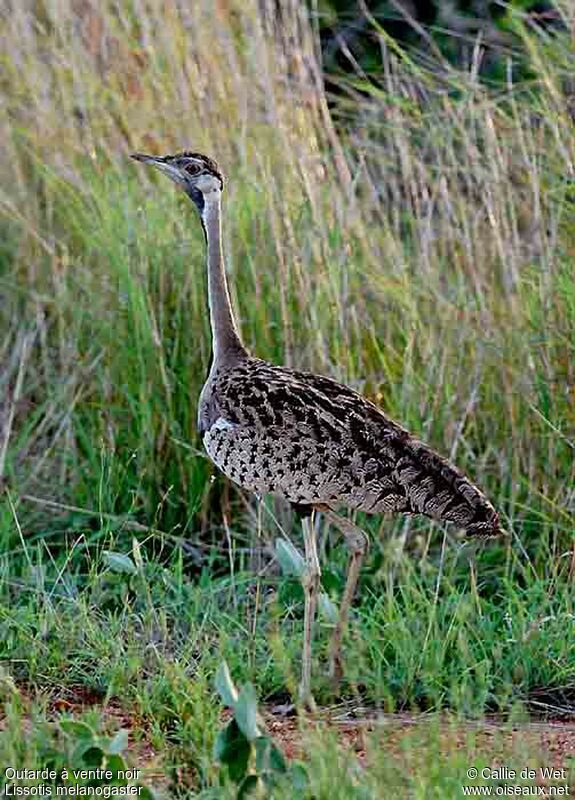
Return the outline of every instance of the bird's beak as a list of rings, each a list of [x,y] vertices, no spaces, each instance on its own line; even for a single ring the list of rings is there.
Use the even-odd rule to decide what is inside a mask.
[[[185,180],[180,169],[168,163],[162,158],[144,154],[142,153],[135,153],[130,155],[134,160],[154,166],[169,177],[175,182],[179,184],[185,183]]]
[[[141,153],[133,153],[129,155],[132,159],[145,163],[156,163],[162,160],[161,158]]]

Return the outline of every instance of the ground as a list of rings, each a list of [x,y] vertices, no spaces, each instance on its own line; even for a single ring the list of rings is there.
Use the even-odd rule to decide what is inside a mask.
[[[286,705],[269,704],[260,709],[266,728],[288,759],[307,761],[306,748],[312,735],[319,738],[332,735],[340,752],[352,753],[362,769],[369,770],[375,759],[395,762],[408,772],[416,774],[419,764],[418,748],[424,758],[431,747],[437,747],[436,758],[449,762],[460,752],[468,765],[479,763],[496,770],[531,768],[537,772],[536,785],[548,787],[561,782],[544,779],[540,772],[541,768],[554,768],[565,771],[564,785],[571,787],[575,768],[575,720],[532,719],[512,722],[499,715],[488,715],[479,720],[466,720],[447,714],[385,714],[348,701],[299,717]],[[46,718],[55,721],[63,717],[80,717],[88,711],[96,711],[104,721],[104,729],[111,733],[124,728],[128,733],[128,763],[139,768],[147,784],[160,795],[170,791],[170,779],[162,762],[162,754],[151,745],[149,727],[145,720],[136,716],[116,699],[105,701],[102,696],[81,686],[70,686],[60,692],[22,686],[18,688],[26,705],[42,696]],[[221,716],[222,726],[230,719],[230,712],[223,710]],[[5,717],[0,714],[0,731],[5,729]]]

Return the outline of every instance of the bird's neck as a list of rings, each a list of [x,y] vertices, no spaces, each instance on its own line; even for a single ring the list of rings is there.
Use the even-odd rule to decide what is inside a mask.
[[[214,365],[232,362],[246,355],[233,314],[227,282],[221,242],[221,206],[219,193],[211,198],[205,198],[202,216],[207,243],[208,293]]]

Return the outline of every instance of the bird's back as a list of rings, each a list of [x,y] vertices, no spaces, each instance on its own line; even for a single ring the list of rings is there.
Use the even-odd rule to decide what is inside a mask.
[[[259,493],[275,493],[298,505],[326,504],[333,507],[340,505],[369,512],[396,512],[419,514],[455,523],[472,535],[491,536],[500,532],[497,513],[481,491],[456,468],[389,418],[375,405],[351,389],[328,378],[277,366],[248,356],[230,368],[213,371],[202,395],[200,410],[200,424],[206,450],[216,465],[237,484]]]

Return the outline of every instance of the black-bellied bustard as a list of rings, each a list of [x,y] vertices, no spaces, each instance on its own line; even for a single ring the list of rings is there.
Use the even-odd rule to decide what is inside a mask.
[[[452,522],[473,536],[490,537],[500,533],[498,514],[482,492],[460,471],[389,418],[377,406],[349,388],[329,378],[278,366],[251,356],[242,343],[230,303],[221,243],[221,200],[223,176],[214,160],[196,152],[185,152],[164,158],[135,153],[132,158],[158,168],[186,192],[199,212],[207,244],[208,295],[214,359],[199,399],[198,424],[206,451],[217,467],[237,485],[259,494],[271,493],[281,496],[294,505],[303,517],[306,569],[302,580],[305,592],[304,635],[300,699],[310,706],[313,702],[310,689],[312,636],[320,578],[320,568],[311,516],[313,509],[323,513],[340,528],[351,553],[342,604],[330,647],[331,671],[338,677],[342,669],[341,646],[345,624],[368,543],[366,534],[350,521],[334,513],[339,505],[367,512],[402,512]]]

